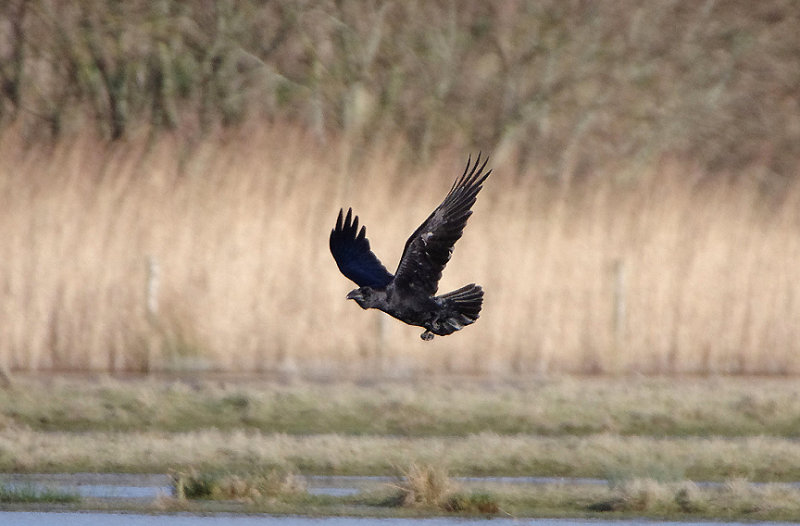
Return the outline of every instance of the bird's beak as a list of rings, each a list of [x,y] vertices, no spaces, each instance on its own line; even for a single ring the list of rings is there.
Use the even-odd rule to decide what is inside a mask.
[[[362,299],[362,295],[358,289],[354,290],[353,290],[347,294],[346,298],[349,299],[357,300],[358,299]]]

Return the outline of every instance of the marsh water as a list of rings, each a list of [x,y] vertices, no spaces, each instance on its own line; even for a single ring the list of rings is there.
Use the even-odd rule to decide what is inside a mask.
[[[634,526],[667,524],[677,526],[705,526],[717,524],[750,524],[754,523],[670,522],[648,520],[544,519],[495,518],[459,518],[443,517],[421,518],[393,518],[321,517],[254,515],[223,513],[208,515],[185,513],[157,514],[97,512],[62,512],[14,511],[0,513],[0,525],[29,526],[55,526],[80,524],[90,526],[133,526],[148,525],[183,526],[214,526],[219,525],[252,526],[365,526],[371,524],[386,526],[468,526],[473,525],[507,526],[527,524],[545,526],[613,524],[613,526]],[[132,474],[78,473],[74,474],[49,474],[3,475],[0,480],[7,487],[31,488],[35,490],[53,490],[89,498],[100,499],[145,501],[172,494],[171,478],[163,474]],[[389,477],[351,476],[309,476],[305,478],[308,493],[335,496],[350,495],[397,480]],[[532,485],[565,482],[572,484],[608,484],[606,480],[585,478],[496,477],[478,478],[469,477],[457,479],[461,482],[480,486],[484,483],[518,485]],[[764,523],[759,524],[791,525],[800,523]]]
[[[76,474],[12,474],[0,476],[0,480],[6,487],[19,488],[28,487],[37,490],[54,490],[87,498],[112,499],[150,499],[173,494],[170,476],[162,474],[74,473]],[[353,495],[380,485],[395,482],[397,478],[377,476],[304,476],[307,491],[312,494],[339,497]],[[454,477],[458,482],[473,486],[506,484],[517,486],[565,483],[571,485],[605,485],[609,482],[603,479],[585,478],[525,477]],[[721,484],[719,482],[695,482],[700,486],[712,486]],[[800,482],[784,484],[792,486],[800,486]]]
[[[0,481],[7,487],[18,488],[31,488],[35,490],[52,490],[89,498],[112,499],[149,499],[172,494],[171,478],[167,475],[157,474],[74,473],[76,474],[11,474],[0,477]],[[318,495],[345,496],[356,494],[383,484],[395,482],[396,478],[376,476],[306,476],[304,479],[309,493]],[[483,483],[521,485],[551,484],[561,482],[572,484],[607,484],[606,480],[585,478],[573,478],[565,479],[542,477],[464,477],[455,479],[462,483],[479,486]]]

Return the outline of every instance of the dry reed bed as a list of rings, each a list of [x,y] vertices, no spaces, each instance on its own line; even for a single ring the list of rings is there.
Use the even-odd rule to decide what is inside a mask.
[[[690,164],[667,160],[654,165],[634,183],[602,179],[554,184],[537,175],[533,165],[516,177],[512,159],[494,159],[494,171],[442,281],[443,292],[474,280],[486,288],[485,310],[479,322],[458,334],[426,344],[418,339],[419,330],[362,310],[343,298],[352,285],[338,273],[326,243],[339,206],[352,206],[366,224],[375,251],[392,271],[407,236],[440,200],[462,168],[467,151],[445,151],[425,166],[404,165],[391,144],[356,154],[338,140],[323,146],[291,127],[276,125],[209,137],[189,147],[166,136],[150,143],[135,139],[108,147],[87,134],[45,149],[25,149],[11,132],[0,138],[0,237],[1,297],[0,363],[10,370],[141,370],[193,368],[317,375],[476,373],[500,376],[513,372],[646,372],[797,373],[800,369],[800,188],[792,186],[767,194],[749,179],[708,178]],[[158,277],[147,313],[148,260],[155,262]]]

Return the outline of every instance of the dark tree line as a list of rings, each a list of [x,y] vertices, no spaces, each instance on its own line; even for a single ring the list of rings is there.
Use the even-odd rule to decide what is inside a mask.
[[[555,177],[578,177],[669,155],[684,156],[711,171],[741,171],[751,166],[781,177],[797,175],[800,143],[800,31],[800,12],[791,2],[728,0],[685,2],[547,0],[519,2],[350,0],[327,1],[249,0],[237,2],[113,0],[9,0],[0,5],[0,127],[16,126],[30,138],[59,137],[90,126],[112,141],[139,129],[171,129],[194,136],[251,119],[290,121],[312,129],[322,140],[331,133],[345,133],[353,142],[362,143],[400,136],[422,157],[445,145],[460,144],[511,154],[523,165],[534,160]]]

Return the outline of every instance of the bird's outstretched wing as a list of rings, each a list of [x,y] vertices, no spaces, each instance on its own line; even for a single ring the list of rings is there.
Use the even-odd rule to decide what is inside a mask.
[[[335,228],[331,232],[329,242],[331,252],[340,270],[346,277],[360,286],[369,286],[375,288],[382,288],[389,284],[393,277],[381,263],[375,254],[371,251],[369,242],[366,236],[366,229],[362,226],[359,232],[358,227],[358,217],[352,215],[351,208],[343,219],[343,208],[339,213]]]
[[[444,268],[451,256],[454,245],[461,236],[482,185],[491,172],[483,173],[489,158],[480,165],[480,153],[473,165],[469,157],[464,173],[455,182],[444,200],[408,239],[395,275],[395,288],[409,290],[430,295],[435,295]]]

